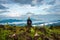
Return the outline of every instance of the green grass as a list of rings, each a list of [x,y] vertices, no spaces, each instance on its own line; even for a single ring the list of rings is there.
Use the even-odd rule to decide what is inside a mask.
[[[31,27],[31,29],[28,29],[28,27],[14,26],[16,27],[8,25],[4,25],[5,29],[1,28],[0,29],[0,40],[7,40],[7,39],[11,40],[9,39],[14,40],[13,37],[11,38],[9,38],[10,33],[12,35],[15,33],[18,35],[18,40],[26,40],[27,38],[27,36],[29,36],[33,39],[35,37],[35,33],[37,33],[40,37],[39,36],[38,40],[42,40],[41,36],[42,37],[41,35],[43,35],[43,37],[49,37],[47,38],[53,37],[51,38],[55,37],[50,34],[54,34],[58,36],[59,38],[60,36],[59,37],[60,33],[60,27],[59,29],[54,27],[52,28],[54,29],[48,29],[50,28],[46,26],[44,27],[38,27],[40,28],[36,27]],[[41,28],[42,28],[42,29],[41,30]],[[28,32],[27,33],[27,31],[28,31]]]

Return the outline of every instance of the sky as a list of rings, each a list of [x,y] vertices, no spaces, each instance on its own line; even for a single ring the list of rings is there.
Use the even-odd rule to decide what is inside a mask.
[[[60,0],[0,0],[0,19],[11,18],[18,18],[23,16],[23,15],[27,16],[26,15],[29,14],[28,16],[35,15],[60,15]],[[56,16],[59,20],[60,18],[59,18]],[[38,16],[38,18],[39,18],[39,17]],[[59,16],[59,17],[60,17],[60,16]]]

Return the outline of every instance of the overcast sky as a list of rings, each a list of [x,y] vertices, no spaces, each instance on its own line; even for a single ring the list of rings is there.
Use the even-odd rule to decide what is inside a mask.
[[[56,14],[60,15],[60,0],[0,0],[0,18],[3,17],[21,17],[19,16],[24,15],[28,13],[32,13],[33,14],[34,13],[36,15],[43,15],[52,14]]]

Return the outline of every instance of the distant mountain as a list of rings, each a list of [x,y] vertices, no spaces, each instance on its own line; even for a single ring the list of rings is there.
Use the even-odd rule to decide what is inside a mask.
[[[7,23],[8,22],[10,24],[23,25],[25,25],[27,21],[28,16],[29,14],[32,21],[33,25],[38,25],[46,23],[46,25],[60,25],[60,15],[56,14],[52,14],[42,15],[37,15],[30,13],[28,13],[24,15],[21,15],[21,17],[15,19],[13,18],[9,19],[11,18],[6,19],[2,19],[0,20],[0,24],[3,23]]]
[[[23,26],[26,25],[26,20],[22,20],[12,19],[7,19],[3,20],[0,20],[0,23],[7,23],[8,21],[8,24],[12,25],[16,24],[17,25]],[[56,21],[52,21],[48,23],[40,21],[32,21],[32,25],[39,25],[44,24],[48,26],[52,26],[50,25],[55,26],[60,26],[60,20],[54,20]],[[33,20],[34,20],[34,19],[33,18]]]
[[[60,19],[56,20],[52,20],[52,22],[60,22]]]
[[[54,21],[58,23],[51,24],[55,26],[60,26],[60,20],[58,20]]]
[[[56,23],[49,24],[46,26],[60,26],[60,22],[58,22]]]
[[[3,19],[5,20],[0,20],[0,23],[4,23],[11,22],[9,23],[15,22],[19,22],[22,21],[20,22],[24,21],[22,20],[11,19]]]
[[[50,23],[47,23],[47,26],[60,26],[60,20],[52,20],[54,21],[50,21]]]

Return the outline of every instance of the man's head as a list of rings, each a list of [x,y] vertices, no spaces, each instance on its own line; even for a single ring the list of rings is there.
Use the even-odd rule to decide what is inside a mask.
[[[30,19],[30,17],[27,18]]]

